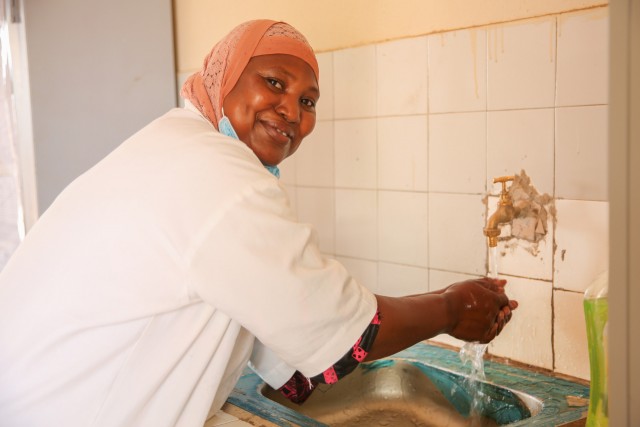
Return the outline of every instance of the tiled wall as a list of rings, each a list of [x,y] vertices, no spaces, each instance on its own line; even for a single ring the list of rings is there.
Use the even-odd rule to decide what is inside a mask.
[[[508,292],[521,303],[509,327],[490,345],[490,353],[581,378],[589,378],[588,359],[581,295],[598,273],[607,268],[608,244],[607,148],[608,72],[608,7],[510,23],[430,35],[320,54],[321,90],[316,131],[306,139],[297,154],[282,164],[282,180],[289,190],[300,220],[317,225],[322,251],[341,260],[363,284],[375,292],[387,295],[400,295],[433,290],[462,279],[487,274],[487,244],[481,230],[496,203],[498,187],[492,184],[492,177],[525,171],[538,191],[553,196],[555,212],[546,237],[535,256],[524,241],[512,247],[499,244],[499,275],[508,279]],[[444,335],[435,339],[456,346],[461,342]]]

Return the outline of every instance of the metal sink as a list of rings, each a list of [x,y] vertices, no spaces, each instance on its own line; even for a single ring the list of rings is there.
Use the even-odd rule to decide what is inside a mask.
[[[485,396],[478,410],[471,414],[472,395],[468,383],[467,368],[463,365],[457,352],[424,343],[420,343],[389,358],[362,364],[353,372],[333,385],[320,385],[303,405],[293,404],[268,386],[254,373],[247,368],[229,397],[228,402],[253,415],[279,426],[327,427],[366,426],[412,427],[421,426],[494,426],[498,425],[523,426],[556,426],[584,418],[588,405],[589,387],[583,383],[523,368],[485,360],[486,381],[480,383],[480,389]]]
[[[467,377],[415,361],[400,359],[387,359],[366,364],[362,364],[352,373],[334,385],[320,385],[303,405],[292,404],[277,391],[265,386],[261,391],[263,395],[277,403],[297,411],[319,422],[335,427],[362,426],[420,427],[467,426],[497,426],[525,419],[540,412],[543,406],[539,399],[487,383],[479,383],[479,389],[489,398],[481,408],[481,415],[469,418],[472,397],[464,383]]]

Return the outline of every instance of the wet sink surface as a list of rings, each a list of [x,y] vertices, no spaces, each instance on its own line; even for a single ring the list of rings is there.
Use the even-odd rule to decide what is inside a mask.
[[[466,377],[414,361],[399,359],[387,359],[380,361],[361,365],[352,373],[334,385],[320,385],[303,405],[292,404],[270,387],[266,387],[261,391],[266,397],[330,426],[392,426],[396,427],[431,426],[465,426],[469,424],[468,416],[472,397],[463,383]],[[528,418],[541,410],[542,404],[530,396],[531,409],[514,392],[485,382],[480,386],[484,393],[493,397],[485,409],[485,416],[474,420],[476,426],[496,426]]]
[[[281,426],[391,426],[396,427],[441,426],[557,425],[581,418],[588,404],[588,387],[569,381],[485,360],[486,382],[480,383],[481,390],[488,396],[481,410],[483,418],[469,418],[472,397],[468,386],[465,368],[460,361],[457,352],[421,343],[390,358],[360,365],[354,372],[333,385],[320,385],[303,405],[293,404],[263,382],[249,370],[242,376],[228,402]],[[567,396],[574,397],[569,405]]]

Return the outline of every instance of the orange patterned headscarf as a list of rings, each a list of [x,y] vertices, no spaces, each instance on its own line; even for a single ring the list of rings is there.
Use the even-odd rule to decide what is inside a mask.
[[[239,25],[213,47],[210,53],[205,57],[203,68],[189,77],[182,87],[181,96],[191,102],[217,129],[218,123],[222,116],[222,107],[224,99],[234,87],[251,58],[255,56],[271,54],[287,54],[295,56],[306,62],[312,69],[319,81],[319,68],[314,52],[305,37],[298,31],[287,23],[268,20],[253,20]]]

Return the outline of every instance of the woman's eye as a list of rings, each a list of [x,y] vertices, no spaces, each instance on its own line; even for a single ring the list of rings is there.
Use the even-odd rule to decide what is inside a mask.
[[[281,82],[275,79],[271,78],[266,78],[266,81],[272,86],[278,89],[282,90],[283,88],[283,86]]]
[[[303,98],[301,101],[302,104],[309,108],[315,108],[316,104],[317,103],[313,100],[308,98]]]

